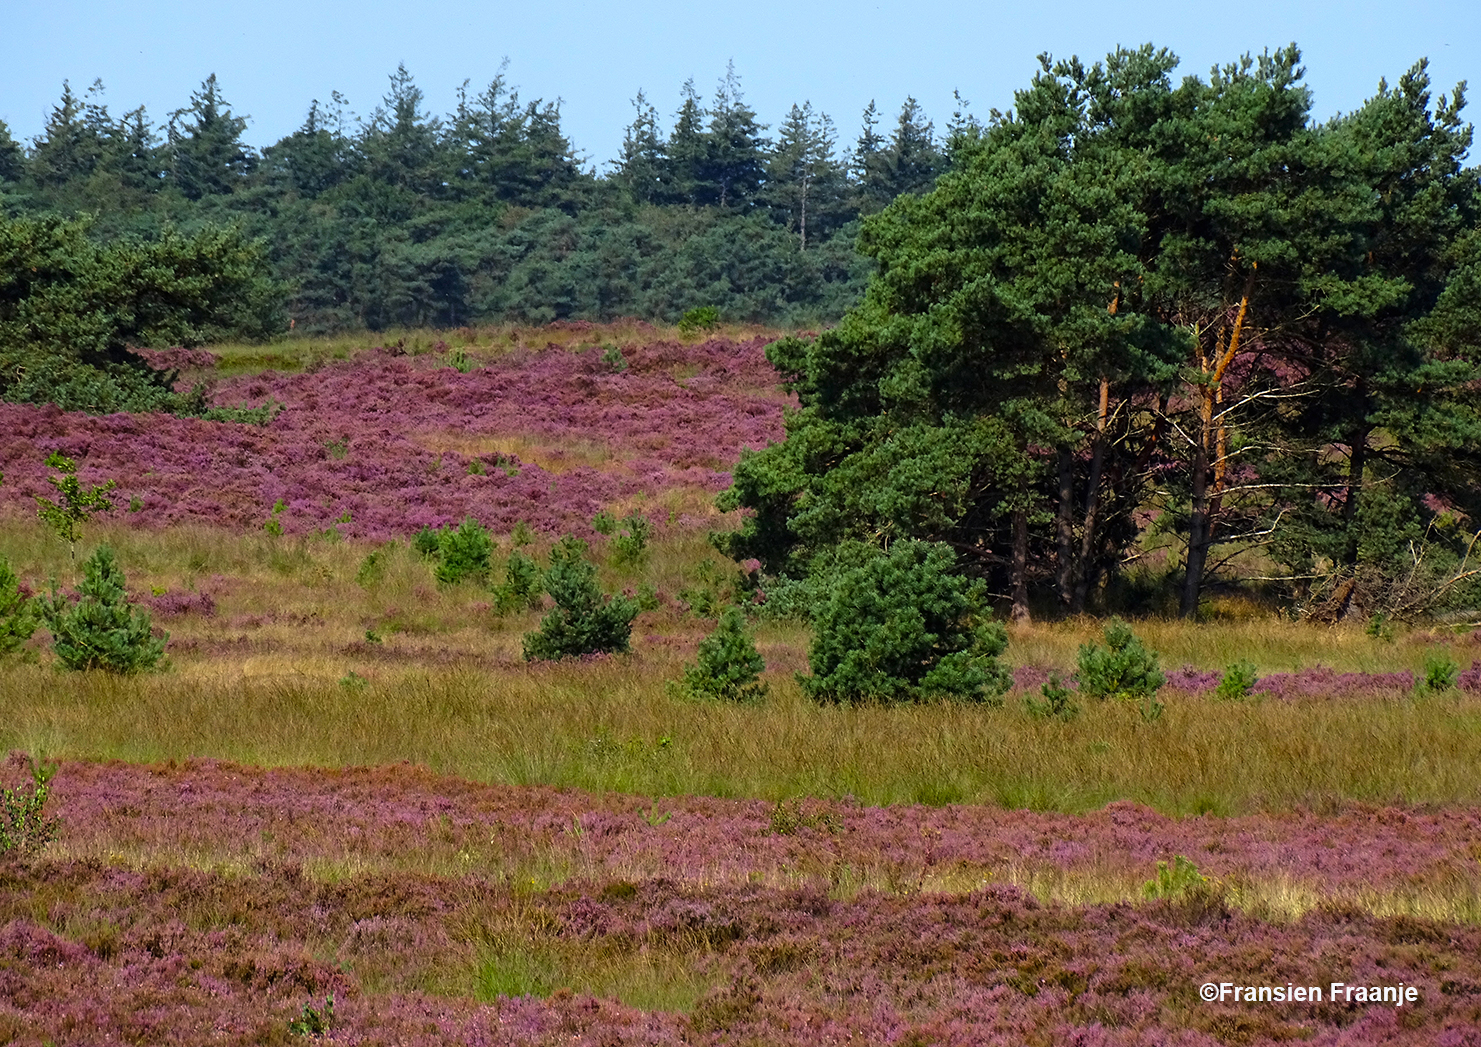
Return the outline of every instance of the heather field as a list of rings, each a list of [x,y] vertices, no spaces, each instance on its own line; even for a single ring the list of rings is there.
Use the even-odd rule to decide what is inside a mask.
[[[167,671],[128,678],[57,670],[42,633],[0,673],[0,786],[22,787],[29,753],[60,762],[46,811],[60,819],[57,839],[26,861],[0,858],[0,1044],[809,1044],[1012,1045],[1481,1044],[1481,638],[1467,630],[1367,631],[1286,621],[1247,601],[1216,600],[1212,622],[1135,622],[1169,671],[1162,715],[1150,723],[1124,703],[1090,703],[1069,723],[1030,717],[1022,700],[1053,672],[1068,674],[1100,623],[1080,619],[1013,627],[1007,653],[1016,681],[1003,706],[821,707],[805,698],[793,675],[807,669],[807,626],[765,617],[754,624],[770,693],[754,706],[695,702],[669,687],[714,624],[705,614],[736,576],[705,535],[735,525],[712,506],[741,450],[781,438],[785,395],[762,355],[768,332],[727,329],[697,340],[637,323],[470,330],[215,348],[163,358],[187,382],[214,379],[216,403],[282,406],[268,426],[0,405],[0,548],[30,591],[76,580],[72,555],[34,516],[53,449],[76,458],[85,483],[116,479],[116,511],[86,524],[80,549],[111,543],[137,600],[169,634]],[[487,584],[440,585],[407,542],[418,529],[474,515],[496,535],[495,579],[525,523],[537,558],[568,531],[590,541],[604,588],[653,595],[634,625],[631,654],[531,666],[520,652],[541,611],[500,612]],[[591,524],[597,511],[645,514],[655,530],[646,558],[623,561]],[[1203,1001],[1207,983],[1322,987],[1320,1002]],[[1331,983],[1417,989],[1404,1006],[1331,998]],[[1219,701],[1213,689],[1236,660],[1258,671],[1249,700]],[[1436,656],[1462,666],[1456,688],[1426,694],[1414,686]]]

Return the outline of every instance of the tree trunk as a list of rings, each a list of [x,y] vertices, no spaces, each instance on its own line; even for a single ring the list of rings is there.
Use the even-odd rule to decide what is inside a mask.
[[[1012,602],[1010,617],[1015,624],[1025,624],[1031,620],[1027,592],[1027,569],[1029,534],[1027,510],[1020,508],[1012,513],[1013,534],[1011,572]]]
[[[1212,357],[1205,355],[1200,347],[1200,369],[1211,379],[1200,387],[1200,421],[1191,479],[1191,508],[1185,578],[1180,605],[1180,618],[1196,616],[1215,514],[1221,505],[1227,436],[1225,421],[1222,412],[1215,418],[1215,403],[1223,404],[1219,385],[1228,367],[1238,354],[1256,277],[1257,263],[1251,263],[1233,325],[1228,330],[1227,343],[1221,332]],[[1217,446],[1218,456],[1214,465],[1218,472],[1212,504],[1209,498],[1211,444]]]
[[[1346,535],[1344,562],[1347,567],[1355,567],[1358,559],[1358,537],[1355,527],[1367,456],[1367,446],[1371,429],[1364,423],[1349,435],[1350,458],[1347,486],[1343,507],[1343,522]],[[1366,388],[1360,378],[1355,394],[1365,399]]]
[[[1086,505],[1078,561],[1076,565],[1073,597],[1070,610],[1074,613],[1081,613],[1085,610],[1091,578],[1090,564],[1092,560],[1100,500],[1100,489],[1106,450],[1106,432],[1108,423],[1109,379],[1101,378],[1097,430],[1086,486]]]
[[[1062,445],[1058,450],[1058,504],[1056,524],[1057,553],[1056,576],[1056,585],[1061,605],[1067,612],[1071,607],[1073,596],[1074,555],[1073,540],[1073,454],[1069,445]]]
[[[1201,584],[1206,563],[1208,547],[1208,466],[1207,433],[1203,432],[1195,451],[1192,478],[1192,511],[1190,517],[1185,579],[1180,605],[1180,617],[1187,618],[1196,615],[1201,593]]]

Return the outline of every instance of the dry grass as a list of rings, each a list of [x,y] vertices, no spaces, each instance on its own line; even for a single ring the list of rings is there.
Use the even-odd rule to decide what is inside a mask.
[[[373,764],[410,760],[478,781],[566,785],[651,795],[690,793],[771,798],[851,795],[872,803],[965,802],[1079,811],[1127,797],[1173,813],[1246,811],[1348,799],[1481,803],[1474,744],[1481,716],[1477,698],[1230,703],[1169,696],[1163,720],[1148,725],[1125,706],[1095,706],[1069,725],[1033,720],[1013,701],[1003,710],[959,707],[829,709],[805,701],[791,674],[806,667],[807,630],[791,623],[761,625],[758,640],[770,667],[771,699],[760,707],[732,708],[678,701],[665,691],[710,625],[665,609],[638,618],[633,655],[579,664],[528,666],[520,658],[522,636],[539,622],[537,611],[499,618],[480,585],[440,588],[408,547],[232,535],[201,526],[153,534],[99,526],[87,538],[112,542],[135,592],[196,590],[213,594],[215,615],[192,613],[159,622],[172,633],[172,668],[164,674],[128,680],[56,672],[46,651],[0,668],[0,745],[60,756],[158,760],[206,754],[260,765]],[[1375,640],[1360,631],[1257,619],[1210,626],[1146,620],[1136,627],[1168,664],[1217,668],[1242,658],[1269,672],[1320,663],[1343,669],[1418,669],[1429,645]],[[652,584],[669,597],[695,582],[699,562],[720,559],[697,534],[660,541],[640,570],[602,569],[608,589]],[[1008,655],[1013,663],[1071,668],[1078,644],[1098,635],[1098,623],[1083,620],[1014,629]],[[50,575],[72,578],[67,549],[33,523],[15,520],[0,538],[0,550],[35,587]],[[378,567],[370,579],[362,569],[373,551]]]
[[[726,338],[739,341],[759,337],[774,337],[788,332],[760,325],[723,324],[714,331],[684,337],[674,325],[655,325],[633,320],[621,320],[608,323],[537,326],[502,324],[439,330],[425,328],[348,332],[317,336],[293,335],[265,343],[225,343],[208,346],[219,362],[211,374],[219,376],[257,373],[264,370],[299,371],[317,364],[346,359],[371,346],[399,346],[412,356],[462,349],[473,362],[490,360],[518,348],[543,348],[552,345],[572,350],[601,345],[615,345],[625,348],[661,341],[696,342],[711,338]],[[203,375],[187,370],[185,378],[198,378]],[[675,374],[676,381],[693,375]]]

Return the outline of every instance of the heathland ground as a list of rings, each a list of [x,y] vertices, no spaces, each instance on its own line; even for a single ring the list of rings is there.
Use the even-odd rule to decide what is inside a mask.
[[[41,635],[0,669],[0,748],[60,762],[48,812],[61,818],[59,837],[30,861],[0,866],[0,1042],[296,1042],[300,1034],[358,1043],[1063,1043],[1470,1042],[1481,1019],[1481,680],[1433,693],[1414,687],[1428,659],[1473,665],[1481,645],[1470,629],[1371,630],[1297,622],[1253,596],[1216,597],[1200,624],[1145,617],[1132,624],[1170,673],[1155,720],[1122,703],[1088,702],[1070,722],[1032,717],[1022,701],[1053,671],[1067,676],[1102,624],[1088,617],[1010,627],[1007,657],[1017,680],[1002,706],[821,707],[794,680],[807,669],[808,625],[760,614],[753,625],[770,692],[758,705],[696,703],[674,689],[737,569],[705,537],[736,524],[712,506],[739,451],[779,438],[786,403],[760,352],[767,332],[728,330],[700,342],[639,325],[397,334],[213,349],[184,360],[184,380],[214,376],[218,401],[282,404],[267,427],[162,418],[96,418],[4,405],[0,549],[28,588],[74,584],[77,559],[33,514],[53,449],[74,456],[87,483],[116,479],[116,511],[86,524],[80,553],[104,541],[116,551],[136,600],[170,636],[166,671],[132,677],[59,671]],[[537,560],[566,531],[590,541],[605,589],[652,593],[627,654],[531,665],[520,651],[541,610],[501,613],[487,583],[438,584],[410,537],[474,514],[494,531],[493,583],[526,523]],[[1419,1006],[1202,1004],[1200,983],[1419,985]],[[621,562],[590,522],[602,510],[644,513],[656,530],[645,556]],[[1260,678],[1248,700],[1218,701],[1212,684],[1234,662],[1252,662]],[[3,771],[10,787],[27,779],[18,754]]]

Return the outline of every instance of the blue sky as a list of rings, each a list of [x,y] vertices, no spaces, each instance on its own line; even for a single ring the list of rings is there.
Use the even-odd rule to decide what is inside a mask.
[[[1420,57],[1429,57],[1436,94],[1469,77],[1481,92],[1481,2],[1266,2],[1208,5],[1131,0],[1119,3],[809,2],[802,0],[723,5],[632,0],[621,4],[516,3],[259,0],[254,3],[75,0],[68,5],[3,0],[0,24],[8,70],[0,87],[0,116],[20,140],[38,135],[67,78],[79,92],[100,77],[114,115],[144,103],[157,124],[182,105],[212,71],[236,112],[250,116],[247,140],[267,145],[298,127],[311,101],[339,90],[362,117],[375,108],[397,63],[405,62],[437,114],[450,110],[463,80],[480,90],[509,58],[508,77],[525,98],[563,99],[563,126],[590,164],[601,168],[616,155],[639,88],[666,117],[678,106],[681,84],[691,76],[707,99],[733,59],[749,102],[774,127],[792,103],[808,100],[834,117],[844,146],[857,135],[861,110],[873,98],[888,116],[913,94],[942,129],[952,112],[954,88],[980,113],[1011,106],[1013,92],[1031,79],[1039,52],[1095,59],[1117,46],[1152,42],[1181,56],[1181,72],[1199,74],[1244,52],[1298,42],[1320,117],[1355,108],[1385,75],[1392,81]]]

